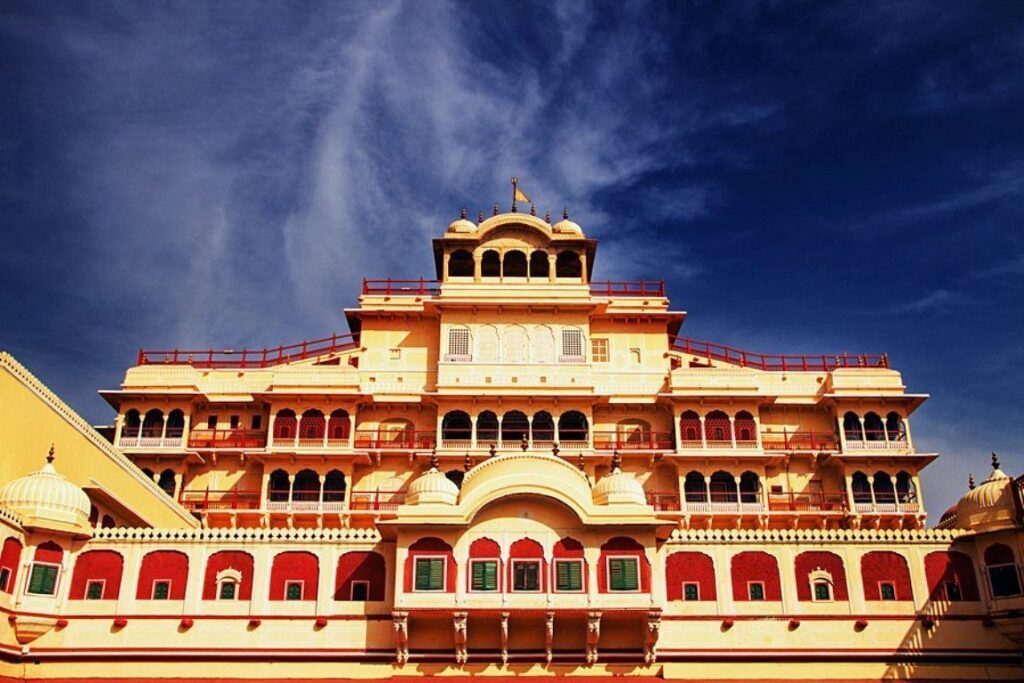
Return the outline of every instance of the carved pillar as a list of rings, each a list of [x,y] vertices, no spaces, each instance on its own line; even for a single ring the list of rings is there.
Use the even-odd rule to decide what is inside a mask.
[[[644,661],[648,666],[652,665],[656,662],[657,654],[657,645],[660,633],[661,617],[661,611],[653,610],[647,613],[647,628],[645,633],[644,654]]]
[[[553,634],[555,614],[549,611],[546,615],[545,626],[545,639],[546,663],[550,665],[553,658]]]
[[[456,663],[460,665],[465,664],[468,660],[468,650],[467,646],[468,636],[468,613],[464,612],[455,612],[453,615],[454,637]]]
[[[586,661],[588,665],[596,664],[598,660],[598,645],[600,637],[601,615],[601,611],[593,611],[588,613],[586,639]]]
[[[392,612],[396,652],[396,663],[400,666],[404,666],[408,660],[408,612]]]
[[[508,652],[508,645],[509,635],[508,631],[509,623],[509,612],[505,611],[501,612],[500,631],[501,659],[503,665],[507,665],[509,657]]]

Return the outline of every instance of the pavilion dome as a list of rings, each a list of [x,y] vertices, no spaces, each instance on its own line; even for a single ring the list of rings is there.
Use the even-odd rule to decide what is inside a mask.
[[[409,485],[406,502],[411,505],[424,504],[433,504],[456,505],[460,489],[433,464],[429,470],[418,477]]]
[[[553,226],[553,232],[557,234],[569,234],[582,236],[583,234],[582,228],[576,223],[569,219],[568,211],[566,209],[563,213],[563,219]]]
[[[598,505],[619,504],[631,504],[646,505],[646,496],[642,486],[632,474],[623,473],[617,464],[613,464],[611,471],[597,482],[593,489],[593,502]]]
[[[1016,514],[1013,498],[1012,479],[1000,469],[997,456],[993,453],[993,469],[986,480],[963,495],[956,506],[956,516],[957,526],[978,532],[1012,528],[1016,526],[1015,520]]]
[[[477,226],[466,218],[467,214],[465,209],[463,209],[459,219],[457,219],[450,224],[447,231],[453,233],[473,233],[477,231]]]
[[[53,465],[53,451],[52,447],[46,463],[40,470],[5,483],[0,489],[0,507],[19,517],[23,527],[40,529],[87,538],[93,534],[89,521],[91,502],[87,494],[78,486],[59,473]]]

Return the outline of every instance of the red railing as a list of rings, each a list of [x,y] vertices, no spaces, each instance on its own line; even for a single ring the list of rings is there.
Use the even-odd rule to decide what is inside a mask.
[[[172,365],[188,365],[199,368],[264,368],[357,347],[359,339],[357,334],[334,335],[320,339],[305,341],[295,344],[273,348],[232,350],[183,350],[177,349],[165,351],[139,350],[137,365],[167,364]]]
[[[260,431],[244,429],[199,429],[190,431],[188,442],[188,447],[205,449],[220,448],[262,448],[266,446],[267,435],[266,431]]]
[[[632,296],[665,297],[665,284],[663,280],[653,281],[596,281],[589,283],[591,296]]]
[[[680,511],[680,499],[678,494],[674,492],[669,492],[655,491],[646,493],[646,498],[647,504],[652,506],[657,511]]]
[[[762,449],[768,451],[834,451],[838,450],[838,440],[833,433],[824,433],[812,431],[803,431],[789,432],[784,430],[780,433],[766,432],[762,433]]]
[[[386,449],[427,449],[434,448],[436,444],[436,431],[403,431],[357,430],[354,439],[354,448]]]
[[[417,280],[383,279],[368,279],[364,278],[362,282],[362,294],[367,295],[412,296],[434,296],[440,294],[440,282],[435,280],[426,280],[421,278]]]
[[[872,354],[798,355],[768,354],[749,352],[710,342],[680,337],[669,338],[672,350],[696,356],[760,370],[777,371],[826,371],[842,368],[889,368],[888,354]]]
[[[350,510],[354,512],[370,512],[395,511],[405,500],[405,493],[376,491],[372,492],[354,492],[351,493]]]
[[[809,492],[801,493],[787,492],[785,493],[770,493],[768,499],[770,511],[827,512],[844,512],[848,509],[846,494],[841,492]]]
[[[618,449],[623,450],[666,450],[675,448],[674,438],[672,432],[644,432],[622,433],[611,431],[595,431],[593,441],[595,449],[602,450]]]
[[[260,506],[260,490],[210,490],[198,491],[182,491],[180,499],[181,504],[188,509],[194,511],[227,510],[257,510]]]

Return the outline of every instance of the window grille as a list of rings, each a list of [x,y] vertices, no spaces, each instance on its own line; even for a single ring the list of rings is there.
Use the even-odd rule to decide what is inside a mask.
[[[465,361],[471,359],[470,333],[468,329],[464,328],[450,328],[448,336],[448,352],[446,360]]]
[[[686,601],[699,601],[699,586],[695,583],[685,583],[683,587],[684,599]]]
[[[562,351],[561,358],[562,362],[583,362],[583,335],[581,330],[575,329],[564,329],[562,332]]]
[[[609,362],[609,340],[605,338],[592,338],[592,362],[597,363],[605,363]]]

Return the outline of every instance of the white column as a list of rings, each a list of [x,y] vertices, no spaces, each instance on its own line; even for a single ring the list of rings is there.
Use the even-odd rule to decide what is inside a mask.
[[[762,450],[763,448],[761,430],[761,426],[759,416],[759,414],[755,412],[753,419],[755,427],[755,432],[756,446],[758,450]]]
[[[532,429],[533,417],[532,415],[527,415],[528,429],[528,448],[533,450],[533,433]]]
[[[742,511],[742,503],[740,483],[741,481],[741,477],[737,475],[734,475],[734,479],[736,487],[737,499],[737,510]]]
[[[499,447],[502,445],[503,435],[502,429],[503,415],[497,415],[498,429],[498,433],[496,441]]]
[[[442,433],[443,421],[444,417],[439,411],[436,420],[435,448],[440,448],[442,445]]]
[[[735,426],[735,416],[730,414],[729,419],[730,425],[731,447],[735,450],[737,448]]]
[[[677,453],[681,452],[681,414],[674,410],[674,417],[673,430],[675,446],[675,449]]]
[[[863,416],[859,416],[860,429],[861,435],[861,441],[864,442],[867,440],[866,438],[865,421]]]
[[[706,416],[699,416],[700,428],[700,434],[702,446],[702,449],[707,449],[707,443],[705,429],[705,424]]]
[[[274,444],[274,432],[277,414],[271,411],[269,418],[268,425],[268,445],[272,447]]]
[[[163,416],[163,421],[161,435],[159,445],[164,447],[166,437],[167,425],[169,418],[169,414],[165,413]]]
[[[323,510],[323,505],[325,476],[322,472],[318,474],[319,486],[318,509],[322,514]]]
[[[870,490],[872,508],[872,512],[876,510],[877,503],[873,486],[874,482],[874,478],[873,474],[867,476],[867,478]]]
[[[560,416],[553,416],[554,438],[554,443],[560,443],[559,422]]]
[[[478,415],[470,415],[471,425],[471,448],[476,449],[478,445],[477,429],[477,425]]]
[[[289,487],[288,494],[288,508],[290,511],[292,507],[293,497],[293,492],[294,480],[295,476],[294,473],[289,473],[288,476]]]
[[[115,420],[115,426],[114,445],[119,447],[124,424],[124,415],[118,414]]]

